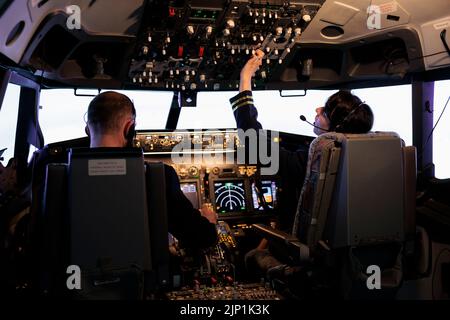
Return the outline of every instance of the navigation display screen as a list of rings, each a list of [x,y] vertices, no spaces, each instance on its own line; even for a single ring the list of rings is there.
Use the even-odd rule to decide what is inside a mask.
[[[275,181],[266,180],[261,182],[262,188],[262,194],[265,201],[268,207],[268,208],[272,209],[276,206],[277,200],[277,186]],[[259,210],[264,210],[264,208],[258,196],[258,194],[254,182],[252,185],[252,195],[253,205],[254,209]]]
[[[242,212],[246,210],[244,182],[241,180],[233,180],[229,181],[214,181],[214,190],[216,210],[217,213]]]
[[[190,201],[195,209],[199,209],[199,200],[197,187],[197,183],[193,182],[182,182],[184,183],[180,183],[180,185],[181,189],[184,194]]]

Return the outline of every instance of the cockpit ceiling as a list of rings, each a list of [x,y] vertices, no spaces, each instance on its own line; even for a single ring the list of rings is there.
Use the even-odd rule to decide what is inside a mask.
[[[255,77],[254,89],[302,89],[374,82],[389,83],[400,82],[411,75],[441,69],[450,70],[450,0],[413,1],[407,0],[313,0],[293,1],[271,0],[267,1],[179,0],[172,1],[162,0],[42,0],[6,1],[0,6],[0,49],[3,64],[12,64],[44,78],[43,83],[49,86],[63,87],[67,86],[189,91],[236,90],[238,85],[240,68],[256,48],[261,48],[266,54],[263,65]]]

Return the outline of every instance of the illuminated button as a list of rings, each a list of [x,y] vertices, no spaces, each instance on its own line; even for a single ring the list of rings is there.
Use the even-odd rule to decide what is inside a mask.
[[[227,26],[231,29],[235,27],[235,23],[234,20],[230,19],[227,21]]]
[[[210,26],[207,26],[206,28],[206,32],[207,36],[211,35],[213,30],[214,29]]]
[[[223,31],[223,35],[225,36],[229,36],[230,34],[230,30],[227,28],[226,27]]]
[[[282,34],[283,30],[283,28],[281,27],[277,27],[276,30],[276,35],[279,36]]]
[[[296,36],[301,35],[301,28],[295,28],[295,30],[294,31]]]
[[[147,46],[143,46],[142,51],[144,55],[147,55],[148,54],[149,48]]]
[[[311,16],[308,14],[304,14],[306,15],[303,15],[302,19],[306,22],[310,22],[311,20]]]

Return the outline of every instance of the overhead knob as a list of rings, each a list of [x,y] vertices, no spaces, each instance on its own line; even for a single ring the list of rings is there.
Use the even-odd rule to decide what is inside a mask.
[[[228,28],[229,28],[231,29],[235,27],[235,23],[233,19],[229,19],[227,22],[227,24]]]
[[[306,22],[310,22],[311,20],[311,16],[308,14],[304,14],[306,15],[303,15],[302,19]]]
[[[188,25],[187,28],[187,33],[191,35],[193,35],[195,31],[194,32],[194,27],[192,25]]]

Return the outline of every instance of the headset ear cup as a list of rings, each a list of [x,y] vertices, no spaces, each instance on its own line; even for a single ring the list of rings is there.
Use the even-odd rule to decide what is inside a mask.
[[[90,137],[90,133],[89,128],[86,124],[85,128],[85,132],[88,137]]]
[[[127,141],[127,145],[131,147],[133,145],[133,141],[135,136],[135,124],[132,124],[129,129],[127,133],[125,135],[125,140]]]

